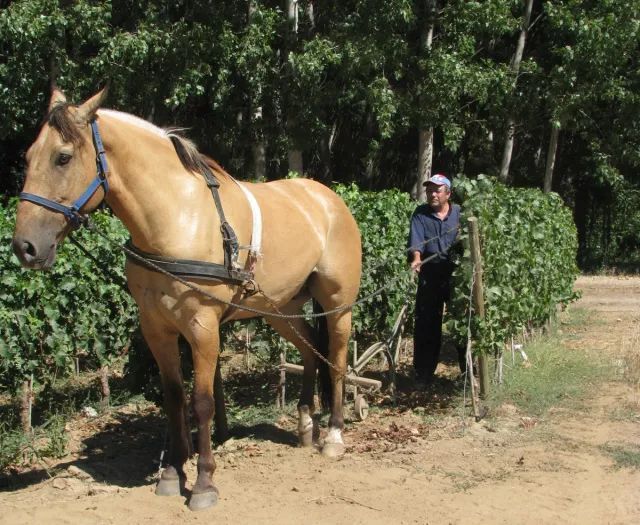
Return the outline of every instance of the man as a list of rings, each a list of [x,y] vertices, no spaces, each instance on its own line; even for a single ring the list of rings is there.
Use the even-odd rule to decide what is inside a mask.
[[[450,284],[453,267],[450,250],[457,240],[460,221],[460,207],[450,202],[451,188],[451,181],[444,174],[435,174],[425,182],[427,203],[417,207],[411,219],[408,251],[412,270],[419,274],[415,308],[414,345],[414,365],[417,387],[422,388],[432,383],[439,359],[442,335],[443,306],[450,298]],[[461,368],[464,372],[464,352],[460,348],[459,357]]]

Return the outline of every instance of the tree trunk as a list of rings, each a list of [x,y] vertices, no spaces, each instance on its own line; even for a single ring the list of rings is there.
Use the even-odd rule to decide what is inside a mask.
[[[319,181],[326,185],[330,185],[332,176],[331,157],[331,150],[333,134],[331,135],[324,134],[319,141],[318,148],[319,148],[320,164],[318,176]]]
[[[303,155],[301,150],[290,148],[288,152],[288,168],[289,172],[293,172],[297,173],[302,176],[303,172]]]
[[[423,184],[431,175],[432,169],[433,147],[433,126],[419,131],[418,171],[415,183],[411,193],[414,198],[419,201],[425,200],[426,196],[425,186]]]
[[[310,28],[312,31],[315,30],[315,17],[313,1],[309,0],[306,5],[305,14],[309,22]]]
[[[513,149],[515,132],[515,121],[511,114],[508,118],[506,127],[503,151],[499,176],[499,180],[505,183],[507,182],[509,176],[509,172]]]
[[[573,212],[575,222],[577,231],[578,247],[577,261],[579,265],[583,265],[587,259],[587,243],[589,224],[588,218],[589,216],[589,193],[584,183],[574,179],[573,183],[575,195],[575,202]]]
[[[515,52],[510,65],[510,68],[513,79],[512,88],[514,93],[517,83],[517,79],[526,41],[526,38],[530,22],[533,0],[525,0],[525,10],[523,17],[522,25]],[[508,119],[505,134],[504,146],[499,175],[499,180],[505,184],[508,180],[514,142],[515,128],[515,119],[512,113]]]
[[[545,170],[543,191],[548,194],[552,189],[552,181],[557,149],[558,140],[560,129],[560,124],[552,123],[546,162]]]
[[[286,114],[286,125],[289,145],[288,150],[288,171],[296,173],[299,175],[303,175],[303,154],[297,143],[298,142],[294,137],[297,131],[298,125],[295,113],[291,108],[289,103],[286,103],[285,116]],[[298,2],[293,0],[287,0],[287,12],[288,32],[285,45],[286,47],[284,55],[285,65],[291,77],[296,73],[291,70],[288,55],[293,49],[297,40],[298,24]],[[310,3],[307,10],[307,15],[313,23],[313,7]]]
[[[423,184],[431,175],[432,170],[433,148],[433,137],[434,131],[432,126],[428,126],[419,128],[418,159],[418,163],[416,177],[411,192],[412,197],[416,200],[421,201],[425,200],[426,196],[425,188]],[[436,4],[436,0],[425,0],[425,14],[421,34],[421,49],[423,54],[428,53],[432,47]]]
[[[101,403],[103,407],[109,406],[110,402],[110,397],[109,374],[109,368],[106,364],[100,368],[101,399]]]
[[[255,179],[259,181],[266,181],[266,148],[263,130],[263,121],[262,106],[255,107],[252,117],[252,126],[254,129],[254,141],[252,146],[254,173]],[[258,95],[260,97],[260,90]]]
[[[259,84],[251,102],[250,109],[250,123],[252,142],[251,148],[254,173],[254,178],[259,181],[266,181],[266,148],[263,127],[263,111],[261,103],[262,93],[262,86]],[[253,18],[257,9],[255,0],[249,0],[248,5],[248,12],[247,25],[249,26],[253,23]]]

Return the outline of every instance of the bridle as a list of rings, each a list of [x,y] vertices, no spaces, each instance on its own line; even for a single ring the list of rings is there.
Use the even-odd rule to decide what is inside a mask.
[[[100,186],[104,189],[103,201],[107,194],[109,189],[107,177],[108,168],[106,160],[106,155],[95,119],[90,122],[93,141],[96,153],[96,167],[97,175],[82,194],[69,206],[54,201],[45,197],[26,192],[21,192],[18,198],[22,201],[28,201],[36,204],[55,212],[63,214],[69,222],[74,230],[78,228],[87,221],[87,216],[80,211],[92,197]]]

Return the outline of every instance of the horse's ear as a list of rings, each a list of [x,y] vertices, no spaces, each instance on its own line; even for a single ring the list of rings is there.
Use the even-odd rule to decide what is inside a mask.
[[[108,87],[106,85],[102,90],[79,106],[76,115],[76,120],[80,123],[84,124],[90,122],[94,118],[95,114],[107,96]]]
[[[49,112],[57,105],[66,103],[67,99],[60,89],[56,88],[58,87],[54,85],[52,87],[52,92],[48,108]]]

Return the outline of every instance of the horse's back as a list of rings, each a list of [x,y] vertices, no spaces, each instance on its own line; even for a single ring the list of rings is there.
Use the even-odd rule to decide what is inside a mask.
[[[326,237],[337,230],[344,230],[350,237],[350,242],[360,244],[360,236],[357,224],[343,200],[327,186],[310,179],[288,179],[247,185],[258,201],[265,220],[265,227],[270,229],[279,226],[293,234],[298,227],[308,224],[313,225],[313,229],[320,235]]]
[[[361,244],[360,233],[356,222],[343,200],[327,186],[312,180],[299,178],[247,185],[260,205],[263,223],[263,244],[264,262],[270,266],[269,271],[281,271],[283,266],[293,275],[300,271],[299,279],[311,272],[334,276],[340,280],[359,283],[361,267]],[[268,264],[268,261],[276,261],[276,265]]]

